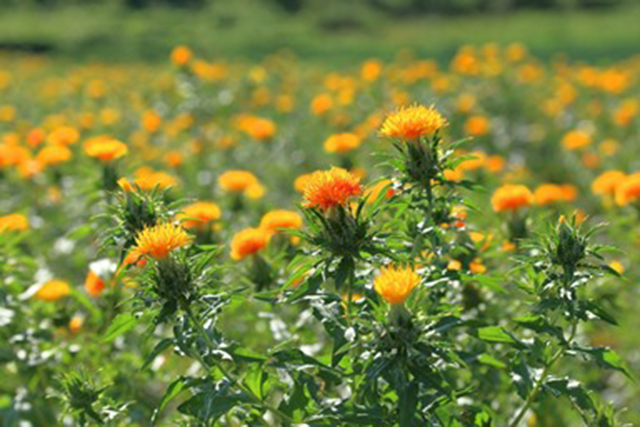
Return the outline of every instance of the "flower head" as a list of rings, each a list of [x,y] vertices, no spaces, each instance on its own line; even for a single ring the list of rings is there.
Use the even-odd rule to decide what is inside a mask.
[[[262,217],[259,228],[274,233],[282,230],[283,229],[299,229],[302,225],[302,218],[297,212],[286,210],[274,210],[268,212]]]
[[[624,206],[637,201],[640,200],[640,173],[635,173],[628,176],[621,181],[617,186],[615,192],[615,199],[616,203],[620,206]]]
[[[240,260],[246,257],[254,254],[266,247],[267,244],[272,233],[270,231],[260,228],[247,228],[234,235],[231,244],[231,258],[234,260]]]
[[[562,202],[574,201],[577,195],[577,191],[574,186],[570,185],[543,184],[538,186],[534,192],[535,202],[539,205],[547,205]]]
[[[351,133],[340,133],[329,136],[324,143],[324,150],[328,153],[346,153],[354,150],[358,148],[361,144],[361,140],[359,136],[355,134]]]
[[[350,173],[346,170],[341,168],[334,167],[328,171],[316,171],[310,177],[304,188],[303,193],[306,207],[313,207],[325,211],[333,207],[340,206],[345,206],[352,197],[356,197],[362,195],[362,189],[359,178]]]
[[[134,176],[135,174],[134,184],[138,186],[141,190],[150,191],[157,187],[163,189],[169,188],[177,185],[177,178],[162,171],[154,171],[153,169],[146,167],[142,167],[135,171]],[[131,184],[126,181],[119,181],[119,185],[126,191],[130,191],[132,189]]]
[[[191,50],[186,46],[176,46],[171,53],[171,59],[172,63],[178,66],[183,66],[187,64],[190,60],[192,56]]]
[[[58,165],[66,162],[70,160],[72,156],[72,153],[70,149],[63,145],[49,145],[44,147],[40,150],[36,156],[36,160],[41,164],[46,166],[51,165]]]
[[[83,147],[86,154],[90,157],[97,158],[103,162],[110,162],[119,158],[127,154],[128,153],[128,149],[127,145],[120,141],[109,138],[101,138],[92,138],[85,143]]]
[[[258,199],[264,194],[264,188],[256,176],[250,172],[241,170],[231,170],[225,172],[218,177],[218,184],[223,191],[231,193],[244,193],[251,198]]]
[[[7,231],[23,231],[27,230],[28,226],[28,221],[26,217],[21,214],[15,213],[0,217],[0,233]]]
[[[489,132],[491,125],[489,119],[484,116],[478,115],[469,118],[465,123],[465,133],[472,136],[481,136],[485,135]]]
[[[191,242],[191,238],[184,229],[177,225],[170,223],[166,223],[144,228],[135,238],[136,245],[130,255],[130,260],[134,261],[145,255],[149,256],[156,259],[162,259],[167,257],[171,251],[187,245]]]
[[[601,195],[611,195],[615,194],[617,186],[626,179],[626,174],[621,171],[615,170],[611,170],[605,172],[600,175],[593,181],[591,185],[591,189],[594,194]]]
[[[417,105],[403,108],[402,108],[388,116],[385,120],[380,130],[380,135],[386,137],[393,137],[407,139],[412,139],[422,137],[429,136],[447,125],[447,122],[434,107],[427,107]]]
[[[209,202],[197,202],[183,208],[182,213],[178,214],[177,219],[181,220],[184,227],[189,228],[195,228],[204,226],[209,223],[220,219],[222,214],[221,210],[217,204]]]
[[[70,286],[67,282],[60,280],[52,280],[43,284],[40,288],[35,294],[34,297],[40,300],[53,302],[58,300],[70,294],[71,290]]]
[[[534,196],[530,190],[524,185],[519,185],[507,184],[497,189],[494,193],[491,200],[492,206],[495,212],[511,211],[515,211],[521,208],[529,206],[535,201]]]
[[[242,115],[237,120],[237,127],[256,141],[265,141],[271,139],[275,134],[277,129],[274,122],[268,119],[260,117],[247,115]]]
[[[374,283],[374,290],[380,295],[390,304],[402,304],[407,298],[412,291],[420,282],[421,278],[414,270],[408,267],[402,268],[398,268],[394,266],[389,266],[381,269],[380,275],[375,278]]]
[[[583,131],[577,130],[576,131],[572,131],[565,134],[561,141],[563,146],[568,150],[578,150],[583,148],[587,146],[591,143],[591,139],[590,135]]]

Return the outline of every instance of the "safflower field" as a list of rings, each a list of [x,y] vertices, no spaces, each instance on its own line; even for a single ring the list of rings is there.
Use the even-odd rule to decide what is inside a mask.
[[[75,64],[38,56],[3,56],[0,74],[0,281],[0,417],[4,425],[148,425],[607,426],[640,424],[637,268],[640,239],[640,59],[636,56],[600,66],[559,56],[539,59],[522,43],[462,45],[448,64],[401,52],[391,61],[372,59],[343,66],[308,64],[285,52],[253,61],[213,60],[186,45],[174,47],[163,64]]]

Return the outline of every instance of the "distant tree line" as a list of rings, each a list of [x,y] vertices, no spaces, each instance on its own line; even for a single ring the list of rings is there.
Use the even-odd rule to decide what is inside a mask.
[[[291,13],[295,13],[303,10],[313,4],[317,8],[321,2],[322,7],[331,8],[333,4],[344,3],[361,4],[386,13],[394,15],[425,14],[435,13],[442,14],[456,14],[490,12],[505,12],[521,9],[562,9],[585,8],[603,8],[616,6],[638,0],[261,0]],[[215,2],[234,1],[238,0],[0,0],[0,7],[7,6],[16,6],[53,7],[69,5],[80,5],[114,3],[119,3],[129,9],[142,9],[160,6],[182,8],[200,8]]]

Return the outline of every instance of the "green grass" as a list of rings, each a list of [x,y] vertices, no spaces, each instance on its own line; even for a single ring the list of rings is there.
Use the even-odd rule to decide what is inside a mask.
[[[548,56],[561,52],[575,58],[599,62],[606,62],[638,53],[637,42],[640,38],[640,5],[602,11],[540,12],[529,11],[506,15],[480,15],[457,17],[429,17],[393,19],[362,8],[355,8],[347,2],[338,10],[316,9],[292,17],[248,0],[238,0],[200,11],[156,9],[139,12],[128,12],[115,7],[80,7],[38,11],[16,8],[0,15],[0,43],[40,43],[50,46],[54,55],[75,60],[96,59],[111,61],[127,61],[134,60],[155,61],[164,60],[172,46],[181,43],[193,46],[199,53],[209,57],[217,55],[227,58],[255,59],[288,47],[304,60],[344,64],[371,57],[390,59],[402,48],[409,48],[417,54],[443,60],[449,58],[458,46],[465,43],[477,44],[492,41],[503,43],[522,41],[536,54]]]

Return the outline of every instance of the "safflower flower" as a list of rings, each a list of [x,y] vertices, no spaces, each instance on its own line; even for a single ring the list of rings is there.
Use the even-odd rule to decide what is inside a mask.
[[[276,233],[285,229],[298,229],[302,227],[303,223],[301,216],[297,212],[286,210],[273,210],[266,213],[261,219],[259,228],[268,231],[272,233]]]
[[[563,137],[561,142],[565,149],[572,151],[581,149],[591,144],[591,139],[590,135],[583,131],[577,130],[566,133]]]
[[[592,182],[591,187],[593,194],[600,195],[614,195],[616,191],[617,186],[626,178],[626,174],[624,172],[617,170],[610,170],[605,172],[600,175]]]
[[[220,207],[216,204],[211,202],[197,202],[183,208],[181,213],[177,214],[177,219],[181,221],[182,225],[187,228],[198,228],[203,227],[210,223],[220,219],[222,214]]]
[[[401,138],[407,140],[430,136],[439,130],[447,126],[447,122],[434,107],[426,107],[418,105],[402,108],[388,115],[381,127],[379,134],[384,137],[390,137]]]
[[[135,246],[128,257],[129,261],[134,262],[144,256],[148,256],[160,260],[165,258],[173,251],[189,244],[193,240],[182,227],[171,223],[166,223],[144,228],[135,238]]]
[[[338,153],[343,154],[352,151],[356,149],[360,146],[362,141],[358,135],[351,133],[340,133],[329,136],[324,143],[324,148],[325,152],[330,153]]]
[[[70,294],[71,290],[70,284],[65,281],[59,280],[52,280],[43,284],[34,295],[34,298],[45,301],[53,302],[58,300]]]
[[[27,217],[21,214],[17,213],[13,213],[0,217],[0,233],[8,231],[23,231],[27,230],[29,225]]]
[[[96,158],[103,162],[107,163],[122,157],[129,152],[127,145],[120,141],[109,138],[92,138],[85,143],[83,147],[85,152],[89,157]]]
[[[341,168],[334,167],[328,171],[317,171],[312,174],[305,186],[303,192],[306,207],[311,207],[326,211],[334,207],[341,206],[345,207],[351,198],[360,196],[363,190],[360,183],[360,179],[346,170]]]
[[[472,136],[482,136],[488,134],[490,130],[491,126],[490,121],[484,116],[479,115],[475,115],[467,119],[464,125],[465,133]]]
[[[236,261],[238,261],[247,257],[255,254],[266,247],[272,234],[270,231],[260,228],[247,228],[235,234],[231,242],[231,258]]]
[[[249,197],[255,199],[262,197],[265,190],[256,176],[250,172],[241,170],[231,170],[225,172],[218,177],[218,186],[224,191],[230,193],[244,193]]]
[[[529,206],[533,203],[535,199],[533,194],[526,186],[522,185],[507,184],[498,188],[494,193],[491,199],[491,203],[494,211],[498,213],[505,211],[515,211]]]
[[[63,145],[47,145],[40,150],[36,155],[36,159],[41,165],[46,166],[54,166],[59,165],[68,161],[72,158],[72,153],[70,149]]]
[[[637,201],[640,200],[640,173],[635,173],[626,177],[616,186],[615,193],[615,199],[616,203],[620,206],[624,206]]]
[[[402,304],[404,303],[414,288],[420,283],[421,279],[417,273],[409,267],[403,267],[388,266],[381,269],[380,274],[374,279],[374,289],[384,300],[393,305]]]

